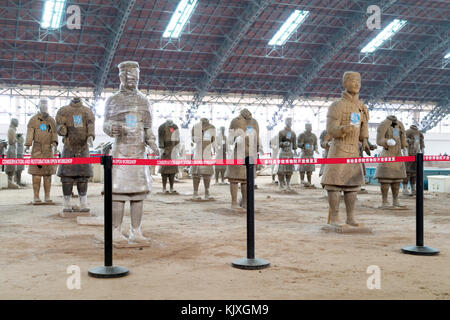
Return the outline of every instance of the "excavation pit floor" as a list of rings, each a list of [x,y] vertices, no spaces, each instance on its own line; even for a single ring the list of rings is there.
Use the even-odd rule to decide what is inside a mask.
[[[192,180],[183,180],[174,185],[179,195],[163,195],[160,176],[153,176],[152,193],[144,203],[143,234],[151,238],[151,247],[114,249],[114,265],[126,267],[131,271],[128,276],[116,279],[98,279],[87,276],[89,269],[103,264],[103,247],[94,237],[103,234],[103,226],[77,225],[77,218],[63,218],[59,216],[63,202],[61,186],[52,186],[53,206],[31,206],[32,189],[30,185],[20,190],[0,190],[0,299],[450,299],[450,194],[425,194],[425,244],[441,251],[438,256],[417,256],[402,254],[401,247],[415,244],[415,198],[402,198],[401,202],[407,206],[408,210],[381,210],[376,208],[381,202],[379,187],[365,186],[369,193],[358,195],[356,219],[372,229],[373,234],[342,234],[328,233],[320,230],[327,221],[328,205],[322,188],[308,189],[294,184],[295,193],[285,194],[277,192],[277,185],[271,183],[270,175],[256,178],[255,203],[256,211],[256,257],[269,260],[272,266],[263,270],[242,270],[231,267],[231,261],[246,256],[246,211],[230,210],[229,185],[211,185],[211,195],[216,201],[201,202],[187,201],[192,193]],[[102,183],[89,183],[88,200],[92,214],[103,216]],[[80,267],[81,289],[69,290],[67,268],[73,265]],[[369,266],[380,267],[379,289],[368,289],[368,279],[375,274],[367,273]],[[126,233],[129,226],[129,206],[127,205],[123,228]],[[341,201],[340,217],[345,219],[345,204]],[[313,182],[319,187],[318,178],[315,173]],[[200,196],[205,191],[201,183]]]

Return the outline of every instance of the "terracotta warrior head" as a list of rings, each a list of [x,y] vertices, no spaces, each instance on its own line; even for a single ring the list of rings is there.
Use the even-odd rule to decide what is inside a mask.
[[[285,119],[285,124],[287,128],[291,128],[292,126],[292,118],[289,117]]]
[[[124,88],[130,90],[135,90],[138,88],[139,78],[139,73],[140,71],[138,62],[132,61],[124,61],[118,65],[119,71],[119,76],[121,83],[121,88]]]
[[[309,133],[312,131],[312,125],[310,123],[306,123],[305,126],[305,131]]]
[[[246,120],[250,120],[252,117],[252,115],[250,111],[246,108],[245,108],[240,111],[240,115],[246,119]]]
[[[411,124],[410,129],[417,130],[418,130],[418,129],[417,125],[412,125]]]
[[[10,122],[10,126],[17,128],[18,126],[18,119],[14,118],[12,118]]]
[[[45,99],[40,99],[39,104],[39,109],[40,113],[43,117],[47,117],[49,115],[48,110],[48,101]]]
[[[361,86],[361,78],[360,73],[356,72],[348,71],[344,73],[343,78],[343,86],[347,92],[353,95],[358,94],[360,90]]]

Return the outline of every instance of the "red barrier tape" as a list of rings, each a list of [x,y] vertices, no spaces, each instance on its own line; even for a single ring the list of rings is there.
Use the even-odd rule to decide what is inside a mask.
[[[415,161],[415,156],[401,156],[399,157],[376,157],[354,158],[310,158],[278,159],[256,159],[255,165],[293,164],[346,164],[369,163],[402,162],[411,162]],[[113,165],[148,165],[171,166],[200,166],[223,165],[243,165],[245,160],[239,159],[234,160],[232,159],[222,160],[218,159],[204,160],[192,160],[180,159],[174,160],[152,159],[113,159]],[[83,164],[93,164],[101,162],[101,158],[96,156],[88,158],[43,158],[25,159],[7,158],[1,159],[0,165],[60,165]],[[450,156],[424,156],[424,161],[450,161]]]

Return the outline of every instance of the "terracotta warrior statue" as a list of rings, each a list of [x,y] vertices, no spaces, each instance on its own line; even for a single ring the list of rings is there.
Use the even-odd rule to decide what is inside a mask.
[[[319,139],[320,143],[320,146],[324,149],[322,153],[322,158],[327,158],[328,151],[331,145],[331,143],[332,137],[328,134],[326,130],[323,130],[320,135]],[[319,177],[322,177],[325,165],[326,164],[321,164],[320,170],[319,173]]]
[[[17,148],[17,158],[22,159],[24,158],[24,138],[22,133],[18,133],[16,134]],[[21,180],[21,176],[24,169],[24,165],[17,165],[15,174],[16,184],[22,187],[26,186],[25,185]]]
[[[408,145],[408,151],[407,156],[414,156],[420,152],[424,153],[424,137],[422,133],[418,129],[417,125],[411,125],[410,129],[406,130],[406,138]],[[411,195],[416,195],[416,173],[415,162],[406,162],[405,164],[406,168],[407,178],[403,180],[403,195],[409,195],[408,190],[408,179],[411,186]]]
[[[29,152],[29,148],[32,147],[31,154],[31,158],[53,158],[54,152],[58,144],[57,130],[55,120],[48,114],[48,104],[47,100],[43,99],[39,101],[39,112],[30,119],[27,126],[27,132],[25,144],[27,153]],[[32,179],[34,196],[33,203],[36,204],[43,203],[40,199],[39,194],[41,184],[41,180],[43,180],[44,190],[44,199],[45,203],[53,203],[50,198],[51,180],[52,175],[56,173],[56,166],[46,165],[42,166],[34,165],[30,165],[27,172],[32,175]]]
[[[240,115],[232,120],[229,128],[228,143],[230,146],[230,156],[227,158],[238,159],[244,159],[248,156],[253,157],[256,161],[257,157],[257,153],[260,149],[259,128],[258,122],[253,118],[251,112],[246,108],[240,111]],[[246,167],[245,165],[229,165],[226,170],[225,177],[230,181],[230,191],[232,200],[231,207],[234,208],[246,208],[247,202]],[[242,201],[240,205],[238,203],[238,183],[241,187]]]
[[[279,157],[280,144],[278,135],[274,135],[276,136],[273,136],[269,143],[270,144],[271,152],[272,150],[271,157],[274,158],[274,159]],[[276,179],[274,178],[277,176],[279,165],[277,164],[272,164],[271,167],[272,183],[277,183]],[[280,185],[283,183],[279,181]]]
[[[178,158],[178,146],[180,143],[180,135],[178,126],[171,120],[166,120],[158,129],[158,143],[161,150],[161,159],[170,160]],[[168,193],[175,194],[177,193],[174,189],[175,176],[178,172],[178,166],[161,166],[159,169],[162,179],[163,193]],[[167,185],[167,180],[169,180],[170,191],[167,191],[166,187]]]
[[[17,158],[17,140],[16,133],[18,125],[18,120],[15,118],[11,118],[10,124],[7,135],[8,142],[8,146],[6,156],[6,158]],[[14,182],[14,178],[16,171],[16,165],[6,165],[5,168],[5,172],[8,177],[8,188],[13,189],[17,189],[21,187]]]
[[[285,123],[285,128],[278,133],[280,150],[278,158],[281,159],[294,159],[294,153],[297,148],[296,140],[296,136],[295,132],[291,129],[292,125],[292,118],[286,118]],[[283,185],[286,191],[292,190],[290,186],[291,177],[294,170],[294,164],[279,164],[278,171],[278,178],[279,184],[278,189],[283,191]]]
[[[152,131],[152,115],[150,109],[150,103],[147,97],[138,90],[139,74],[139,63],[134,61],[126,61],[118,64],[120,83],[120,90],[107,99],[105,106],[105,116],[103,129],[106,134],[115,139],[112,154],[114,158],[147,159],[146,148],[147,144],[155,154],[159,155],[155,137]],[[143,236],[141,228],[144,201],[151,190],[151,180],[149,167],[144,165],[140,166],[128,166],[114,165],[112,173],[113,227],[113,242],[117,244],[143,242],[148,240]],[[122,226],[125,201],[130,201],[130,212],[131,222],[128,239],[122,234]]]
[[[370,148],[367,141],[369,136],[368,129],[369,114],[368,109],[359,99],[358,95],[361,85],[361,78],[359,73],[355,72],[345,72],[343,76],[343,85],[345,89],[340,100],[336,101],[329,107],[327,115],[327,125],[326,129],[328,134],[332,138],[327,158],[355,158],[359,157],[359,142],[362,142],[364,151],[370,156]],[[326,164],[324,170],[321,183],[328,193],[329,211],[329,224],[335,227],[340,227],[344,226],[339,219],[339,212],[340,194],[343,190],[347,216],[346,226],[358,227],[361,225],[354,220],[354,211],[357,193],[364,182],[364,177],[361,164],[349,164]]]
[[[394,115],[390,115],[385,120],[381,122],[377,130],[377,144],[383,148],[380,157],[389,157],[402,156],[402,149],[407,148],[406,133],[403,124]],[[389,188],[391,188],[393,197],[393,207],[404,207],[398,202],[398,197],[400,188],[400,184],[407,176],[404,162],[386,162],[384,163],[379,163],[377,166],[374,177],[378,179],[381,185],[382,201],[381,208],[389,208],[388,197]]]
[[[56,116],[56,125],[58,135],[62,136],[64,145],[62,154],[62,158],[90,157],[89,147],[93,147],[93,141],[95,138],[95,118],[93,112],[87,107],[83,105],[80,98],[76,97],[71,100],[70,104],[59,109]],[[92,164],[76,164],[74,165],[59,165],[57,174],[61,179],[64,198],[64,207],[63,212],[89,212],[87,205],[87,199],[88,179],[93,176]],[[78,206],[71,206],[71,201],[73,186],[74,182],[77,186],[78,194]]]
[[[305,126],[305,131],[299,135],[297,143],[298,148],[302,150],[301,154],[301,158],[314,158],[314,151],[319,155],[318,148],[317,137],[312,131],[312,126],[308,122]],[[301,164],[299,167],[301,183],[308,187],[312,186],[311,180],[312,176],[312,172],[315,171],[315,164]],[[305,184],[304,180],[305,172],[306,172],[308,181]]]
[[[216,139],[216,159],[219,160],[226,160],[228,151],[227,137],[225,134],[225,127],[220,127],[220,132],[217,136]],[[216,165],[215,168],[215,184],[219,184],[219,176],[221,179],[221,183],[224,184],[224,178],[226,167],[226,165]]]
[[[191,136],[192,134],[192,141],[194,144],[194,160],[201,160],[212,159],[212,154],[214,153],[216,141],[216,128],[211,124],[207,118],[201,118],[199,123],[195,124],[192,129]],[[209,193],[210,181],[211,177],[214,173],[214,170],[212,166],[192,166],[193,185],[194,189],[193,196],[193,200],[200,200],[201,198],[198,193],[201,177],[203,181],[205,189],[205,200],[212,199]]]

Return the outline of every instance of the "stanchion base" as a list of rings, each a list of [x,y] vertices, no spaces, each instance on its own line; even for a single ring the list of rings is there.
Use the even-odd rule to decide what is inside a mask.
[[[408,246],[401,249],[403,253],[407,254],[418,255],[435,255],[439,254],[439,250],[436,249],[431,247],[424,246],[420,246],[412,245],[413,246]]]
[[[123,277],[129,274],[129,270],[126,268],[118,266],[99,266],[101,267],[96,267],[89,270],[88,272],[89,276],[97,278],[114,278]]]
[[[240,258],[242,259],[237,259],[232,262],[232,266],[235,268],[242,269],[251,270],[262,269],[266,268],[270,266],[270,262],[264,259],[260,259],[256,258],[254,259]]]

